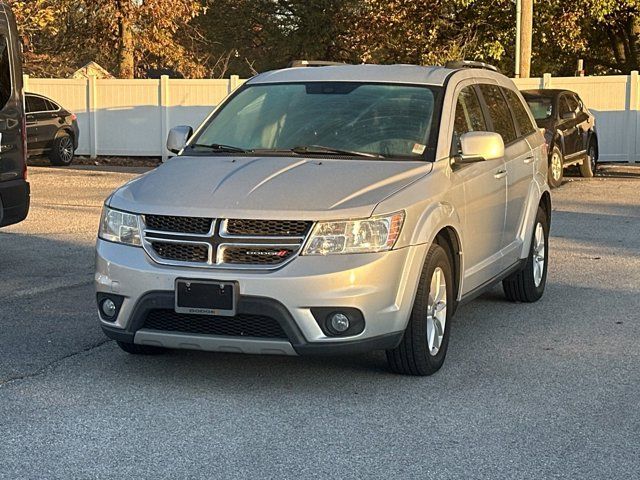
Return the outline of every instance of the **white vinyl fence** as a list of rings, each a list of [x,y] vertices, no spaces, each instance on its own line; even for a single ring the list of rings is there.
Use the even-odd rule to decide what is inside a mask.
[[[81,133],[78,154],[87,155],[158,156],[167,157],[165,143],[169,129],[177,125],[190,125],[196,128],[216,105],[244,81],[237,76],[222,80],[181,80],[164,77],[158,80],[80,79],[38,79],[25,76],[25,91],[37,93],[50,97],[77,115]],[[596,117],[601,161],[640,162],[640,141],[638,117],[640,113],[640,78],[637,71],[629,75],[585,77],[552,77],[548,74],[541,78],[521,79],[513,80],[520,89],[558,88],[576,91]]]
[[[243,82],[238,76],[220,80],[186,80],[170,79],[165,76],[158,80],[142,79],[131,80],[113,79],[38,79],[25,76],[25,91],[44,95],[54,100],[77,115],[80,131],[79,145],[77,154],[94,156],[101,155],[128,156],[162,156],[166,158],[169,153],[165,147],[168,131],[176,125],[190,125],[196,128],[222,99]]]

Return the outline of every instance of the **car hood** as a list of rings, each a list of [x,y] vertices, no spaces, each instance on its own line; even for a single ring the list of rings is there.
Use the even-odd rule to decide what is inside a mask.
[[[370,216],[378,203],[431,171],[432,163],[423,161],[400,161],[317,159],[294,157],[235,157],[231,156],[199,157],[173,157],[155,170],[129,182],[115,192],[109,200],[109,206],[136,213],[227,218],[258,218],[320,220]]]

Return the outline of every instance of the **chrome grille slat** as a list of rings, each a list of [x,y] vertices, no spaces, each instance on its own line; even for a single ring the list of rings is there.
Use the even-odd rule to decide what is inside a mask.
[[[304,221],[280,221],[284,224],[278,227],[276,220],[243,220],[207,219],[197,216],[192,224],[189,217],[168,216],[169,220],[164,219],[161,226],[156,217],[149,222],[150,215],[145,215],[143,219],[143,246],[145,250],[154,261],[163,265],[213,268],[269,270],[281,267],[297,256],[311,230],[312,222]],[[192,233],[198,225],[202,231],[208,226],[207,233]],[[167,230],[167,225],[172,226],[178,230]],[[304,228],[304,236],[298,235]],[[165,229],[159,230],[158,225]]]

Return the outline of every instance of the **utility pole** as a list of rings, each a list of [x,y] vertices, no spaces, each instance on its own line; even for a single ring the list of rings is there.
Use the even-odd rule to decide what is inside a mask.
[[[515,78],[519,78],[520,76],[521,53],[521,49],[520,47],[521,43],[520,39],[521,35],[521,26],[522,0],[516,0],[516,34],[515,57]]]
[[[519,0],[521,3],[519,46],[519,74],[520,78],[529,78],[531,70],[532,42],[533,18],[533,0]]]

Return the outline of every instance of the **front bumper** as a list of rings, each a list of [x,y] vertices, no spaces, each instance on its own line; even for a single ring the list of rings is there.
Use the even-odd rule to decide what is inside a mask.
[[[30,185],[26,180],[22,179],[0,182],[0,227],[17,223],[25,219],[28,215],[30,204]]]
[[[124,296],[115,322],[100,321],[105,333],[116,340],[167,347],[250,353],[300,354],[315,353],[339,354],[396,347],[401,339],[409,317],[426,249],[424,244],[383,253],[327,256],[300,256],[279,270],[268,272],[233,271],[208,268],[181,268],[158,265],[149,258],[143,249],[98,240],[97,245],[95,282],[98,293]],[[169,309],[174,307],[174,287],[176,278],[239,282],[238,313],[267,314],[278,321],[288,337],[287,341],[268,339],[198,335],[143,329],[146,312],[153,308]],[[346,337],[326,336],[310,310],[316,307],[348,307],[360,309],[365,319],[365,328],[360,334]]]

